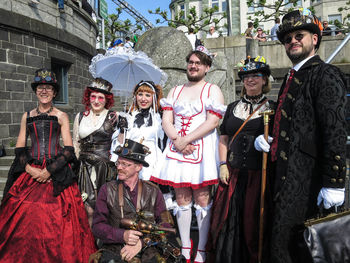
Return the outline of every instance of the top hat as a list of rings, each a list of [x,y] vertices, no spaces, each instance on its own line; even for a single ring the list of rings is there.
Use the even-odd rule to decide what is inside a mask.
[[[32,86],[33,91],[35,91],[37,86],[41,84],[45,84],[52,85],[57,93],[59,90],[59,86],[57,83],[56,75],[50,70],[43,68],[35,71],[34,82],[31,83],[31,88]]]
[[[241,78],[239,79],[243,79],[243,76],[249,74],[253,73],[260,72],[268,77],[270,76],[271,72],[268,64],[266,64],[266,61],[264,57],[262,56],[258,56],[255,58],[250,58],[248,55],[248,58],[244,61],[244,65],[243,63],[239,63],[237,66],[239,67],[238,76]]]
[[[312,14],[310,10],[305,8],[300,8],[300,9],[292,11],[288,13],[283,17],[282,22],[277,32],[277,36],[280,42],[284,45],[284,36],[294,31],[301,30],[306,30],[310,32],[318,35],[318,41],[315,47],[318,50],[322,37],[321,32],[323,28],[322,24],[316,16]]]
[[[101,78],[97,78],[87,87],[90,88],[92,90],[106,94],[112,94],[111,91],[111,90],[113,86],[110,82]]]
[[[150,151],[148,147],[142,144],[129,139],[126,139],[124,145],[122,146],[118,146],[114,152],[117,155],[126,159],[132,160],[141,164],[146,167],[149,167],[149,164],[145,161],[145,157],[149,154],[150,154]]]

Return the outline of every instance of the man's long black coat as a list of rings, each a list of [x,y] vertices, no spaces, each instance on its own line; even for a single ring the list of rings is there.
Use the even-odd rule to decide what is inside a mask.
[[[274,164],[274,203],[273,220],[271,236],[271,253],[269,262],[279,262],[283,263],[296,262],[308,262],[305,256],[308,252],[303,244],[301,227],[305,219],[313,217],[318,212],[317,203],[317,195],[322,187],[343,188],[344,184],[346,168],[345,160],[346,146],[346,123],[345,118],[346,90],[345,81],[339,69],[334,66],[324,63],[318,56],[314,56],[303,65],[295,74],[284,102],[282,106],[280,126],[278,138],[277,160]],[[286,80],[282,86],[279,95],[281,95],[285,86]]]

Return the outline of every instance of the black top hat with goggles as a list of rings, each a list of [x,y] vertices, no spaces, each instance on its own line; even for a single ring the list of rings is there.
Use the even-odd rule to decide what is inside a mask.
[[[141,164],[146,167],[149,167],[149,164],[145,161],[145,157],[149,154],[151,153],[148,147],[142,144],[129,139],[126,139],[124,145],[122,146],[118,146],[114,152],[116,154],[121,157],[134,161]]]
[[[299,30],[306,30],[310,32],[318,35],[318,40],[315,49],[319,48],[322,36],[321,32],[322,32],[323,28],[322,24],[316,16],[312,14],[310,10],[305,8],[300,8],[300,9],[292,11],[288,13],[283,17],[282,22],[277,32],[277,36],[280,42],[283,44],[285,43],[285,36],[290,33]]]
[[[43,84],[48,85],[52,85],[57,94],[58,90],[59,92],[59,86],[57,83],[56,75],[50,70],[43,68],[35,71],[34,82],[31,83],[31,86],[34,92],[36,91],[37,86]]]

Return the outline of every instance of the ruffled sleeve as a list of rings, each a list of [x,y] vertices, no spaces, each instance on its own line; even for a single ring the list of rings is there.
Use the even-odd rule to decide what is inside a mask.
[[[77,178],[76,174],[72,171],[76,168],[79,167],[78,162],[74,153],[74,147],[70,146],[65,146],[62,151],[62,152],[58,154],[54,159],[48,160],[46,168],[51,175],[51,178],[53,182],[54,194],[55,196],[59,195],[62,191],[75,182]]]
[[[163,110],[173,110],[173,105],[174,101],[173,98],[162,98],[160,101],[161,106]]]
[[[227,106],[224,105],[216,101],[209,98],[205,101],[205,107],[206,111],[210,113],[215,115],[221,119],[224,115],[226,111]]]

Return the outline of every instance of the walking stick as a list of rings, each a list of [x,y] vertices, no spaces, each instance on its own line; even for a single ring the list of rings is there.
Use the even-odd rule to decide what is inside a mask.
[[[259,241],[258,262],[261,263],[262,258],[263,242],[263,223],[264,209],[265,194],[266,182],[266,170],[268,153],[264,152],[263,151],[262,170],[261,189],[260,210],[259,234]],[[275,113],[274,112],[273,110],[268,110],[261,113],[259,114],[263,116],[264,128],[264,137],[266,141],[268,141],[269,121],[269,116]]]

